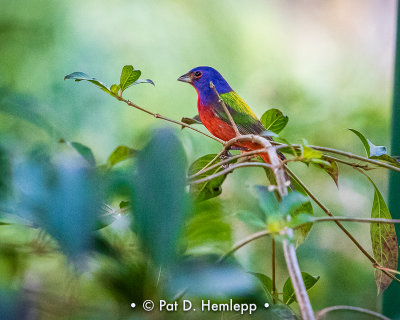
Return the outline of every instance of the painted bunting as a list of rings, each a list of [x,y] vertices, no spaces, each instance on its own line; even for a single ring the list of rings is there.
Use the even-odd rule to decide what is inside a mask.
[[[266,130],[264,126],[246,103],[229,85],[219,72],[211,67],[203,66],[195,68],[178,78],[178,81],[189,83],[196,89],[198,96],[198,110],[201,121],[211,134],[225,141],[228,141],[236,136],[235,131],[214,89],[210,85],[211,81],[214,85],[216,90],[225,104],[241,134],[254,134],[259,135]],[[256,150],[261,148],[260,145],[250,142],[240,142],[234,146],[244,150]],[[261,153],[260,155],[265,162],[269,163],[269,158],[267,153]]]

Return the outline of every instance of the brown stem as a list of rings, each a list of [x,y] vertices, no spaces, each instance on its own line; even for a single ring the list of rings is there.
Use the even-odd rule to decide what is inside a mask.
[[[204,167],[198,172],[188,177],[188,179],[192,179],[196,177],[213,169],[228,163],[232,161],[240,158],[244,158],[252,155],[256,155],[258,154],[267,151],[264,149],[258,149],[260,150],[256,150],[243,153],[239,155],[232,156],[227,159],[210,166],[210,164],[214,162],[216,160],[217,156],[220,156],[223,152],[224,151],[221,152],[211,161]]]
[[[266,236],[271,235],[271,233],[265,230],[258,232],[251,235],[242,240],[234,245],[231,250],[230,250],[223,255],[219,258],[218,262],[222,262],[228,257],[239,249],[246,245],[247,244],[255,240]]]
[[[238,168],[243,167],[262,167],[273,168],[270,164],[258,162],[245,162],[241,163],[235,164],[227,168],[212,175],[203,178],[198,180],[188,182],[188,184],[197,184],[205,182],[213,179],[226,174],[233,171]]]
[[[398,167],[391,165],[387,163],[372,159],[357,155],[347,152],[344,151],[331,148],[311,145],[307,146],[315,150],[341,155],[351,159],[354,159],[373,164],[377,166],[382,167],[393,170],[399,172],[400,172],[400,167]],[[288,145],[277,142],[271,141],[271,145],[272,144],[276,146],[279,146],[280,149],[285,147],[289,147],[297,149],[301,149],[301,145],[296,144]]]
[[[333,306],[325,308],[319,311],[316,315],[317,320],[322,320],[325,316],[328,313],[332,311],[346,310],[358,312],[370,315],[375,317],[376,318],[384,320],[390,320],[390,319],[383,315],[373,311],[366,309],[358,307],[348,306],[343,305],[339,305],[337,306]]]
[[[224,141],[208,134],[201,131],[191,126],[180,121],[177,121],[156,113],[154,113],[139,106],[129,100],[127,100],[121,97],[117,97],[117,99],[124,102],[130,106],[146,113],[156,118],[162,119],[169,122],[183,126],[187,128],[189,128],[222,144],[224,144]]]
[[[276,287],[276,246],[275,239],[272,238],[272,290],[273,302],[276,303],[275,298],[275,294],[277,290]]]

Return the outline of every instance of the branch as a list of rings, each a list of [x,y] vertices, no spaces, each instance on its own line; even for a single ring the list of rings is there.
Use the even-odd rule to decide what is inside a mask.
[[[232,249],[227,252],[219,258],[218,262],[222,262],[232,254],[247,244],[257,239],[267,236],[271,235],[271,233],[265,230],[253,234],[247,237],[236,244],[232,247]]]
[[[305,286],[301,273],[296,254],[295,248],[291,240],[293,237],[293,230],[288,227],[285,231],[287,238],[283,238],[283,250],[288,270],[297,299],[302,318],[304,320],[313,320],[315,319],[313,310]],[[266,148],[272,168],[272,170],[275,176],[277,184],[277,191],[279,194],[281,200],[288,194],[285,171],[280,159],[275,148],[273,148],[270,142],[265,138],[254,136],[256,137],[252,137],[256,142]],[[236,139],[231,139],[230,142]]]
[[[218,98],[219,103],[221,104],[230,121],[233,128],[237,137],[241,135],[238,129],[236,124],[233,119],[226,105],[223,100],[220,96],[215,87],[212,81],[210,81],[210,88],[214,91]]]
[[[376,312],[366,309],[358,307],[339,305],[338,306],[334,306],[328,307],[319,311],[316,315],[317,320],[319,320],[323,319],[328,312],[342,310],[346,310],[358,312],[370,315],[375,317],[376,318],[384,320],[392,320],[385,316]]]
[[[377,166],[382,167],[393,170],[399,172],[400,172],[400,167],[393,166],[384,162],[353,154],[349,152],[344,151],[331,148],[311,145],[307,146],[315,150],[322,151],[330,153],[332,153],[344,156],[348,158],[354,159],[373,164]],[[280,147],[278,148],[291,147],[297,149],[301,149],[301,145],[295,144],[290,145],[282,144],[277,142],[271,141],[271,144],[278,146]],[[347,164],[349,164],[345,162],[341,163]]]
[[[201,179],[193,181],[188,182],[188,184],[197,184],[205,182],[213,179],[231,172],[238,168],[243,167],[262,167],[273,168],[270,164],[258,162],[245,162],[241,163],[235,164],[219,172]],[[208,168],[208,169],[212,170],[209,168]]]
[[[369,218],[349,217],[339,217],[336,216],[332,217],[326,217],[316,218],[309,222],[308,223],[332,221],[346,221],[353,222],[372,223],[378,223],[393,224],[400,223],[400,219],[394,219],[374,218]],[[307,224],[307,223],[305,223],[298,226],[302,225]]]
[[[319,200],[292,171],[287,167],[286,168],[287,172],[288,172],[292,179],[296,181],[305,191],[310,197],[328,216],[336,218],[325,205],[322,204]],[[371,262],[374,265],[379,265],[377,262],[364,248],[351,234],[339,221],[334,221],[337,225],[358,248]],[[381,271],[394,280],[400,282],[400,280],[395,277],[391,274],[383,270]]]
[[[256,155],[260,153],[266,152],[266,149],[258,149],[260,150],[256,150],[243,153],[239,155],[232,156],[225,160],[219,162],[211,166],[209,165],[212,163],[224,152],[224,150],[217,155],[217,156],[198,172],[188,177],[188,179],[192,179],[196,177],[213,169],[228,163],[234,160],[241,158],[247,157],[252,155]]]
[[[168,118],[156,113],[154,113],[139,106],[129,100],[124,99],[123,97],[117,96],[116,97],[117,99],[124,102],[130,106],[146,113],[156,118],[162,119],[169,122],[183,126],[187,128],[189,128],[222,144],[224,144],[224,141],[216,137],[212,136],[185,123]]]

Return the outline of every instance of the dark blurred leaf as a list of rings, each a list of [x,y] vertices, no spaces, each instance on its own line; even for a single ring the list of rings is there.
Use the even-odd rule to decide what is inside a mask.
[[[134,70],[133,66],[131,65],[125,65],[122,70],[120,78],[120,88],[122,93],[126,88],[127,88],[132,85],[135,81],[139,79],[141,72],[140,70]]]
[[[286,280],[286,281],[283,287],[283,301],[288,305],[289,305],[295,301],[297,302],[296,297],[290,277]],[[319,276],[312,276],[306,272],[302,272],[302,277],[307,291],[311,289],[316,283],[320,278]]]
[[[255,213],[254,212],[242,210],[243,211],[239,211],[235,216],[246,224],[259,230],[265,230],[266,228],[266,224],[264,220]]]
[[[134,192],[132,202],[135,219],[134,226],[138,233],[144,250],[152,257],[156,264],[168,264],[174,261],[176,250],[176,244],[188,207],[188,200],[185,192],[186,182],[185,170],[186,164],[184,151],[180,142],[171,129],[162,129],[155,131],[150,141],[143,150],[137,154],[136,171],[134,179]]]
[[[96,162],[93,154],[90,148],[78,142],[71,142],[71,146],[88,162],[91,166],[95,166],[96,164]]]
[[[374,257],[379,265],[390,269],[397,270],[398,258],[398,252],[399,248],[397,240],[395,228],[393,224],[370,223],[370,230],[373,253]],[[371,218],[377,218],[392,219],[390,212],[380,192],[372,180],[368,177],[374,188],[374,197],[371,215]],[[386,289],[393,280],[381,271],[381,270],[375,269],[375,278],[378,290],[378,294]]]
[[[222,192],[222,185],[227,175],[222,175],[211,180],[204,182],[190,185],[190,191],[191,193],[197,201],[203,201],[215,197],[219,196]],[[211,160],[215,158],[216,154],[209,154],[199,158],[192,163],[188,171],[188,175],[190,176],[198,172],[206,166]],[[217,167],[194,178],[194,180],[198,180],[209,176],[218,173],[224,169],[221,167]],[[219,159],[213,163],[213,165],[219,162]]]
[[[286,305],[282,304],[274,304],[276,305],[271,305],[269,308],[264,311],[263,309],[263,313],[265,314],[265,319],[272,320],[297,320],[301,319]]]
[[[212,298],[220,298],[228,296],[232,298],[245,296],[250,294],[254,291],[255,284],[252,276],[235,266],[225,264],[205,263],[197,259],[189,263],[184,264],[178,269],[177,269],[171,278],[171,282],[172,288],[175,292],[182,288],[188,288],[188,294],[192,296]]]
[[[273,133],[277,134],[282,131],[288,122],[289,118],[283,114],[280,110],[276,109],[273,108],[266,111],[262,116],[260,120],[261,122],[268,131],[272,131]]]
[[[267,302],[271,305],[273,304],[273,298],[272,291],[273,283],[271,278],[263,274],[259,273],[257,273],[249,272],[249,273],[257,278],[260,282],[262,286],[265,293]]]
[[[11,160],[5,149],[3,149],[1,145],[0,148],[0,200],[5,200],[10,194],[11,190]]]
[[[201,120],[200,119],[199,115],[197,115],[192,118],[183,117],[181,120],[181,122],[182,122],[189,125],[196,124],[202,124]],[[182,126],[182,130],[183,129],[186,127]]]
[[[10,90],[0,88],[0,112],[12,115],[33,124],[39,128],[45,130],[48,134],[53,135],[61,136],[61,134],[53,124],[44,118],[43,114],[45,113],[41,105],[38,104],[33,97],[14,94],[10,94]]]
[[[34,161],[22,163],[16,170],[15,179],[16,185],[20,190],[20,197],[22,201],[17,211],[28,211],[34,215],[36,223],[43,227],[51,236],[57,240],[62,250],[77,263],[84,264],[85,260],[83,259],[90,249],[92,242],[91,231],[95,228],[96,216],[100,210],[99,202],[101,187],[96,178],[94,169],[80,166],[76,160],[64,158],[62,163],[56,165]]]
[[[395,156],[391,156],[387,154],[387,148],[384,146],[377,146],[375,145],[361,133],[358,131],[354,129],[348,129],[357,135],[363,144],[368,158],[385,161],[395,166],[400,167],[400,163]]]
[[[99,88],[104,91],[110,94],[110,95],[114,95],[111,91],[111,90],[107,85],[100,81],[94,78],[93,78],[82,72],[74,72],[64,77],[64,80],[68,79],[72,79],[78,82],[81,81],[85,80],[90,82],[94,84]]]
[[[22,303],[21,293],[13,290],[7,289],[3,287],[0,287],[0,319],[9,320],[15,320],[28,319],[29,312],[28,307]]]
[[[136,154],[137,151],[133,149],[126,146],[121,145],[121,146],[116,147],[110,155],[107,160],[107,167],[110,168],[114,166],[116,164],[122,161],[132,157]]]
[[[119,205],[120,209],[126,208],[130,206],[130,202],[128,201],[121,201]]]
[[[186,248],[185,254],[193,256],[198,255],[212,254],[221,255],[228,251],[232,245],[232,237],[231,226],[224,217],[220,203],[213,201],[208,201],[206,202],[197,202],[195,206],[194,216],[190,218],[185,227],[185,235],[183,244]]]

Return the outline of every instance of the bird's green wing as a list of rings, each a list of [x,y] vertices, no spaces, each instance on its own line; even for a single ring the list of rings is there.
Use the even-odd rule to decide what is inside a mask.
[[[250,108],[236,92],[232,91],[231,92],[220,94],[220,96],[225,104],[231,115],[241,134],[260,134],[267,129],[265,128]],[[230,122],[228,117],[222,105],[223,104],[219,104],[214,110],[216,115],[221,119],[229,124]]]

